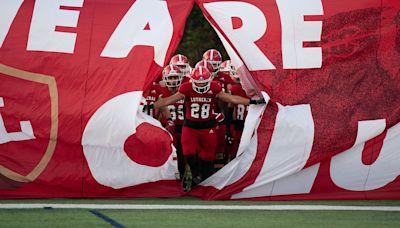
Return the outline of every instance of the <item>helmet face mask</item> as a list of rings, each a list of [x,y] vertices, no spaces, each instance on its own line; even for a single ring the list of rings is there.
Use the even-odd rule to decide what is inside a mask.
[[[175,88],[180,86],[182,82],[183,76],[183,75],[179,68],[175,66],[171,65],[169,65],[165,67],[163,71],[163,80],[165,84],[168,88]]]
[[[191,77],[192,85],[193,90],[198,93],[202,94],[208,92],[211,86],[211,84],[212,78],[210,73],[206,68],[202,66],[197,66],[192,73]]]
[[[171,74],[167,76],[166,76],[164,80],[166,86],[170,88],[172,88],[179,87],[181,84],[182,80],[182,76],[175,74]]]
[[[193,89],[198,93],[200,93],[200,94],[208,92],[210,88],[211,83],[209,82],[211,81],[205,82],[199,82],[193,81],[192,84]]]
[[[218,69],[221,62],[222,61],[214,61],[210,60],[207,62],[211,63],[212,66],[215,72],[217,69]]]

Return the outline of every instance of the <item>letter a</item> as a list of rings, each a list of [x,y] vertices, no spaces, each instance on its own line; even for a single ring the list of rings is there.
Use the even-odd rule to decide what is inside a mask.
[[[137,0],[132,6],[126,14],[110,38],[101,54],[102,57],[123,58],[127,57],[134,46],[142,45],[154,47],[154,54],[155,62],[162,67],[164,64],[166,53],[173,35],[173,26],[171,17],[169,13],[166,1],[154,0]]]

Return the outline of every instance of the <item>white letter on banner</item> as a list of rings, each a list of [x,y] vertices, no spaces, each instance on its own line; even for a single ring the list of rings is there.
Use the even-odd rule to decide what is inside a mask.
[[[2,46],[6,36],[17,13],[23,2],[23,0],[4,0],[0,2],[0,49]]]
[[[32,126],[30,122],[31,121],[20,121],[21,132],[7,132],[6,128],[5,127],[4,121],[1,114],[0,115],[0,144],[3,144],[12,141],[22,141],[26,140],[35,139]],[[5,106],[4,105],[4,101],[2,97],[0,97],[0,108]]]
[[[322,25],[322,21],[304,21],[304,15],[323,15],[323,9],[321,0],[276,0],[281,18],[282,32],[282,47],[283,63],[284,69],[298,69],[317,68],[321,68],[322,62],[322,49],[319,47],[311,47],[303,48],[303,42],[312,41],[321,41]]]
[[[275,67],[255,43],[258,40],[263,36],[267,28],[267,21],[262,11],[252,4],[240,2],[216,2],[214,3],[207,3],[203,5],[225,34],[236,48],[249,70],[253,71],[256,70],[260,70],[275,69]],[[233,28],[232,18],[239,17],[242,22],[242,26],[239,28]]]
[[[146,122],[158,127],[162,127],[160,123],[154,119],[144,114],[139,108],[139,103],[142,98],[142,91],[137,91],[119,95],[109,100],[100,107],[93,115],[88,122],[83,132],[82,139],[83,151],[92,175],[97,182],[103,185],[117,189],[160,180],[174,180],[177,170],[176,163],[173,159],[173,154],[171,154],[166,162],[158,167],[142,165],[130,159],[124,149],[124,144],[128,137],[136,132],[136,129],[141,123]]]
[[[333,182],[338,186],[346,190],[359,191],[364,191],[377,189],[386,185],[397,178],[400,174],[400,124],[398,124],[388,130],[387,134],[384,140],[382,148],[376,161],[370,165],[364,165],[362,161],[362,152],[366,141],[375,137],[383,132],[385,128],[385,120],[374,120],[372,121],[359,121],[358,126],[358,132],[356,141],[353,147],[346,151],[333,157],[331,162],[330,173]]]
[[[61,6],[78,7],[82,7],[84,0],[36,0],[34,8],[27,46],[27,50],[36,51],[61,52],[64,53],[73,53],[76,41],[76,34],[68,32],[59,32],[55,31],[56,26],[73,27],[77,26],[79,15],[79,11],[71,10],[64,10],[60,9]]]
[[[166,53],[173,35],[173,25],[171,17],[169,13],[166,1],[154,0],[137,0],[128,11],[110,38],[101,54],[102,57],[123,58],[127,57],[133,47],[139,45],[150,46],[154,47],[154,60],[158,65],[163,66],[164,64]]]

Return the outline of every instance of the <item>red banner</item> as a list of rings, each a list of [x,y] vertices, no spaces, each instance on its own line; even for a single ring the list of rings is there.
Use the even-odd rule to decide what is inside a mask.
[[[189,194],[208,199],[399,199],[400,179],[400,64],[400,3],[396,0],[364,0],[355,2],[326,0],[228,1],[195,0],[220,37],[232,61],[236,66],[246,92],[251,96],[264,97],[268,105],[250,107],[237,157],[218,172],[203,182]],[[182,36],[185,23],[195,1],[169,0],[165,1],[131,0],[105,1],[94,0],[62,1],[44,0],[5,0],[0,9],[0,134],[0,198],[57,197],[171,197],[184,195],[177,177],[176,157],[171,138],[159,122],[142,113],[141,101],[143,93],[153,82],[174,53]]]
[[[4,197],[103,197],[178,196],[183,194],[175,177],[176,167],[170,136],[162,129],[138,111],[142,92],[151,85],[171,56],[179,43],[187,17],[193,5],[192,1],[183,0],[161,1],[132,1],[128,0],[110,1],[84,0],[78,1],[45,1],[7,1],[2,3],[1,16],[2,25],[0,39],[0,109],[1,117],[0,166],[1,170],[0,195]],[[146,141],[144,145],[137,146],[135,140]],[[148,139],[149,131],[157,137]],[[143,172],[151,173],[147,177]]]
[[[253,112],[253,119],[262,116],[262,120],[257,123],[256,137],[252,137],[253,132],[248,132],[249,145],[255,145],[257,149],[245,148],[235,164],[206,181],[194,194],[207,199],[251,198],[264,199],[270,198],[277,199],[398,199],[399,181],[399,170],[396,164],[400,158],[399,110],[400,69],[397,63],[400,58],[400,43],[399,22],[400,4],[396,1],[366,1],[347,2],[311,0],[299,1],[249,1],[236,2],[214,1],[197,1],[219,35],[247,85],[247,92],[265,91],[271,99],[263,114]]]

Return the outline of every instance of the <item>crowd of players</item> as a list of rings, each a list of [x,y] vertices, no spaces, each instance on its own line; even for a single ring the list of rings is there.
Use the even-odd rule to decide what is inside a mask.
[[[240,80],[234,67],[229,59],[223,62],[220,52],[214,49],[209,49],[203,55],[203,59],[192,68],[186,56],[179,54],[172,57],[169,64],[162,70],[162,75],[145,94],[146,102],[143,111],[159,120],[171,134],[174,140],[174,145],[177,150],[177,155],[179,175],[186,192],[213,174],[215,170],[228,162],[236,156],[249,104],[262,104],[264,100],[253,100],[248,97],[240,84]]]

